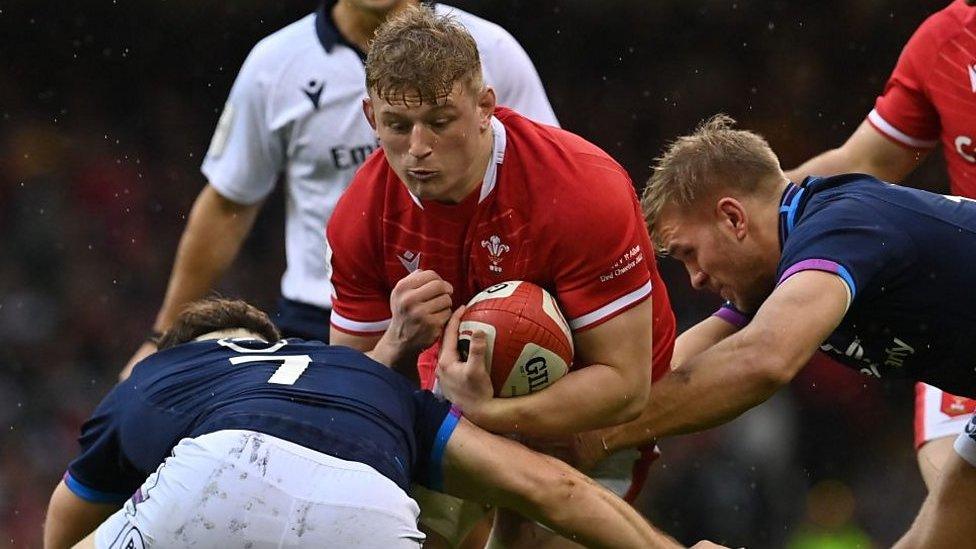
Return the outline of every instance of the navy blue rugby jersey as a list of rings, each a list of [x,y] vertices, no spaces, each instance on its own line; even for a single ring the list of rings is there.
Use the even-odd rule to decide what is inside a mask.
[[[341,459],[366,463],[407,491],[411,481],[440,489],[442,452],[460,417],[450,404],[425,391],[416,391],[403,377],[353,349],[294,339],[271,344],[251,338],[196,341],[155,353],[137,365],[130,378],[113,388],[82,428],[80,455],[70,463],[64,481],[77,496],[96,502],[121,502],[131,495],[182,439],[226,429],[243,429],[265,433]]]
[[[836,273],[847,283],[851,301],[845,317],[821,348],[839,361],[874,377],[900,376],[923,381],[954,394],[976,397],[976,228],[976,201],[888,184],[861,173],[825,178],[807,178],[802,186],[790,185],[784,194],[780,212],[781,257],[777,275],[778,284],[800,271],[813,269]]]

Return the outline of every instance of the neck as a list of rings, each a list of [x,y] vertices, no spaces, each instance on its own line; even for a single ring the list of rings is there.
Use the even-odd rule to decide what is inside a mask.
[[[772,261],[778,262],[781,254],[780,235],[780,207],[783,194],[790,183],[784,176],[783,180],[776,185],[775,190],[764,203],[761,214],[763,249],[775,250],[776,254],[770,254]]]
[[[371,10],[355,6],[344,0],[339,0],[332,9],[332,18],[338,30],[343,37],[362,51],[368,51],[368,46],[378,27],[391,15],[411,4],[412,1],[402,2],[388,10]]]

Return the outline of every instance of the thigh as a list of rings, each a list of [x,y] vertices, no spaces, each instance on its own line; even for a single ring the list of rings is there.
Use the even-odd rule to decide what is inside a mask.
[[[976,407],[976,400],[954,395],[923,383],[916,383],[915,429],[915,443],[920,471],[927,487],[933,487],[952,448],[952,442],[971,418]]]

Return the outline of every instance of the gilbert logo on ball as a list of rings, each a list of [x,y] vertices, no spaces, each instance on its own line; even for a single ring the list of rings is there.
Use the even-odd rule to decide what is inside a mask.
[[[460,339],[469,339],[474,331],[480,330],[486,333],[486,359],[496,396],[504,397],[520,396],[541,390],[565,375],[573,359],[573,345],[571,331],[554,298],[541,287],[526,281],[508,281],[489,287],[472,298],[460,323]]]

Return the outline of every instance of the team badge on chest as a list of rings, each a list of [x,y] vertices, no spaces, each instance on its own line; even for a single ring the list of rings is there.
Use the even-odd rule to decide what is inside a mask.
[[[493,235],[486,240],[481,241],[481,246],[488,251],[490,264],[488,268],[494,273],[502,273],[501,262],[504,254],[510,251],[510,247],[502,242],[498,235]]]

